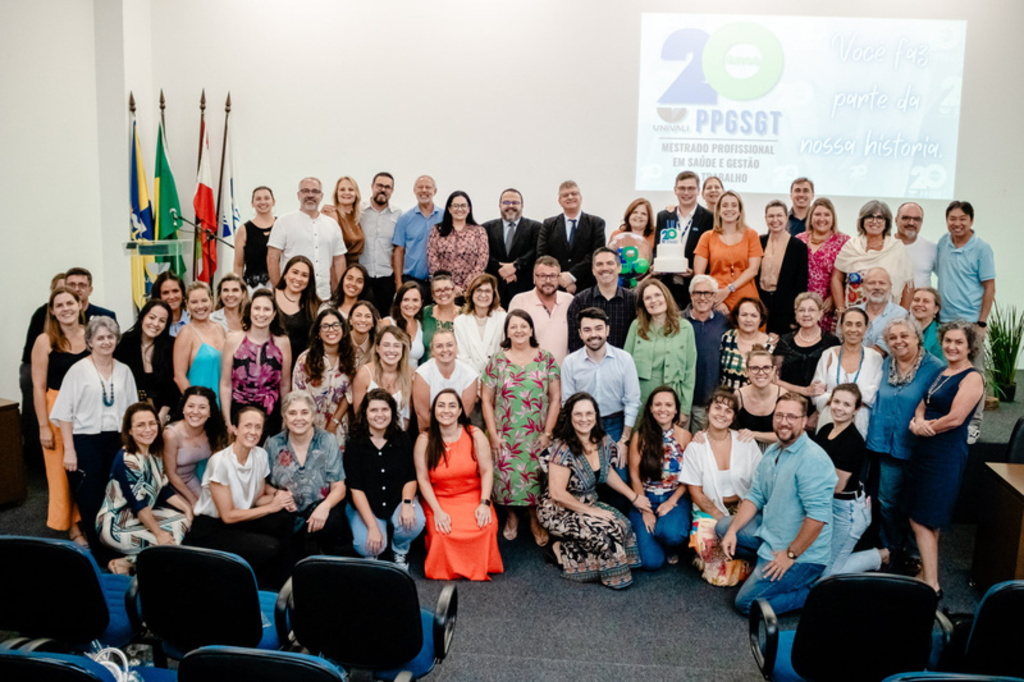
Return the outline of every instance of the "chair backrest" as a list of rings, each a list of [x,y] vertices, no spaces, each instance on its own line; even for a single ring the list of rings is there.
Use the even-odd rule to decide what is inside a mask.
[[[211,549],[175,546],[154,546],[143,550],[138,556],[136,565],[141,615],[144,621],[154,634],[182,653],[213,644],[255,647],[261,642],[263,630],[258,588],[251,567],[238,555]]]
[[[98,663],[88,658],[61,654],[22,651],[0,649],[0,678],[6,682],[115,682],[111,672]]]
[[[810,591],[794,637],[791,659],[794,670],[809,682],[874,682],[899,672],[925,669],[932,644],[931,634],[938,600],[933,589],[924,582],[903,576],[872,574],[847,574],[829,577],[821,581]]]
[[[1007,463],[1024,463],[1024,417],[1020,417],[1015,423],[1007,447]]]
[[[409,574],[389,563],[365,559],[313,556],[296,564],[292,577],[291,625],[298,642],[311,652],[322,654],[346,667],[375,668],[399,667],[416,657],[424,643],[420,607],[415,583]]]
[[[0,536],[0,630],[11,631],[30,637],[48,637],[66,643],[85,643],[100,638],[108,626],[110,617],[99,576],[99,570],[91,554],[85,549],[70,541],[19,536]]]
[[[178,682],[223,682],[227,680],[239,680],[265,682],[341,682],[344,678],[340,671],[328,661],[314,656],[298,653],[223,646],[208,646],[191,652],[181,662],[178,669]]]
[[[966,646],[964,657],[964,670],[973,673],[1024,677],[1024,580],[1000,582],[989,589],[980,603]]]

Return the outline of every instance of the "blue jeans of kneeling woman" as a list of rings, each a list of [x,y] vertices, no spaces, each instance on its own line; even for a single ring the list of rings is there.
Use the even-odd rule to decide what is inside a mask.
[[[664,566],[667,551],[675,552],[687,543],[691,524],[691,503],[689,495],[685,494],[679,500],[677,506],[663,516],[658,516],[653,533],[648,531],[643,521],[643,514],[634,507],[629,510],[629,518],[636,536],[643,570],[656,570]],[[646,495],[651,505],[651,509],[656,513],[659,506],[671,497],[671,493],[658,494],[647,492]]]
[[[418,499],[413,499],[413,506],[415,517],[414,525],[410,529],[401,524],[400,519],[402,505],[398,506],[389,520],[376,518],[378,528],[383,536],[387,538],[388,525],[392,525],[393,531],[391,542],[391,550],[397,554],[407,554],[412,543],[423,531],[425,527],[425,517]],[[353,503],[346,506],[346,512],[352,531],[354,548],[358,554],[364,557],[376,556],[367,549],[368,529]]]

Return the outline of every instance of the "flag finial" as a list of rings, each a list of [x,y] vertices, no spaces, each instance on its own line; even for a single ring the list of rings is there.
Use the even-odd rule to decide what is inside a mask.
[[[136,110],[136,106],[133,93],[134,92],[130,91],[129,98],[129,105],[130,113],[134,114]]]

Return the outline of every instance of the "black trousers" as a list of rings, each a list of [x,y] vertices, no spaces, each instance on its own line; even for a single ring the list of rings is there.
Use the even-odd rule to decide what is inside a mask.
[[[255,574],[259,588],[267,590],[278,590],[290,574],[294,561],[291,542],[294,515],[282,510],[254,520],[226,524],[221,519],[197,514],[183,544],[193,546],[221,550],[239,555],[249,563]]]
[[[101,548],[96,525],[96,517],[102,505],[114,457],[122,446],[120,432],[102,432],[98,434],[88,435],[75,434],[72,439],[77,458],[77,471],[67,473],[70,490],[79,508],[81,516],[81,528],[94,552]]]
[[[369,278],[367,284],[372,292],[375,305],[382,318],[390,315],[390,310],[396,291],[395,281],[393,275],[376,278]]]
[[[345,502],[344,500],[332,508],[324,525],[320,530],[314,533],[308,532],[307,520],[318,505],[315,504],[295,515],[294,520],[293,551],[296,558],[307,556],[315,553],[333,555],[339,555],[346,546],[351,547],[352,540],[351,531],[345,513]]]

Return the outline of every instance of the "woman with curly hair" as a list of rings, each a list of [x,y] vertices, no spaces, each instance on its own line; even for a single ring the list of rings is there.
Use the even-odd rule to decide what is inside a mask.
[[[564,578],[584,582],[598,581],[612,589],[624,589],[632,584],[631,569],[641,565],[636,539],[629,522],[619,511],[597,499],[597,484],[607,483],[613,490],[627,497],[638,510],[650,512],[652,508],[647,497],[632,491],[610,464],[617,445],[604,432],[596,402],[591,395],[580,392],[568,398],[555,427],[556,441],[548,467],[548,489],[542,494],[537,514],[545,528],[558,538],[551,547]]]
[[[301,354],[296,362],[292,377],[292,390],[305,392],[311,396],[316,406],[314,425],[336,435],[343,450],[348,421],[347,416],[349,405],[348,397],[355,371],[355,358],[349,325],[338,309],[328,308],[319,313],[312,327],[309,348]]]

